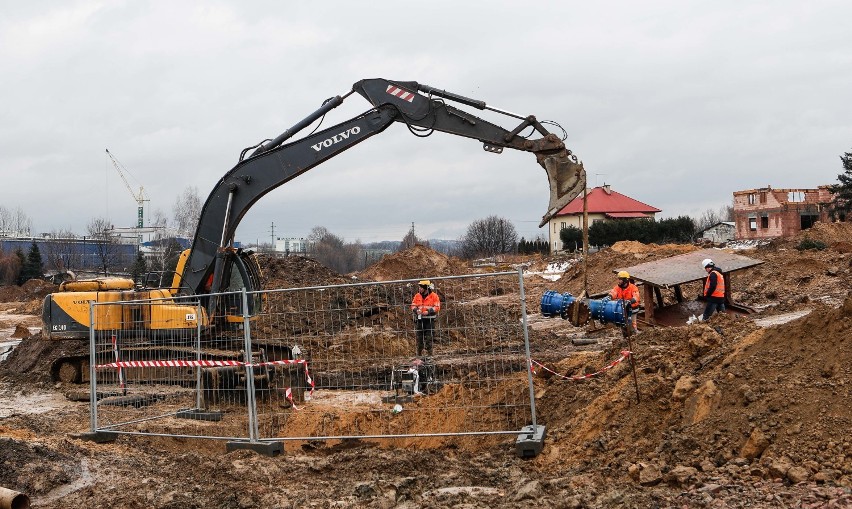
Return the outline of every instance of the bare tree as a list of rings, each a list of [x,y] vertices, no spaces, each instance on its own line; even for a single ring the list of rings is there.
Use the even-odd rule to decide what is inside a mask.
[[[421,245],[429,247],[429,242],[416,236],[414,226],[412,223],[412,226],[402,240],[400,245],[397,250],[397,252],[406,250],[417,245]]]
[[[0,284],[7,285],[15,284],[18,278],[22,268],[22,262],[20,257],[14,252],[8,253],[0,250]]]
[[[31,236],[32,228],[32,221],[23,211],[19,206],[14,210],[10,210],[0,205],[0,236]]]
[[[698,218],[694,219],[695,226],[697,231],[702,231],[711,226],[720,222],[719,216],[716,210],[710,209],[706,209]]]
[[[317,226],[312,229],[308,237],[314,255],[317,261],[341,274],[348,273],[363,267],[363,254],[364,248],[360,241],[347,244],[344,239],[332,233],[325,227]]]
[[[104,218],[94,218],[87,224],[87,230],[89,237],[94,241],[95,247],[95,253],[100,267],[103,271],[104,275],[108,275],[110,270],[116,267],[120,260],[119,237],[108,232],[112,227],[110,221]]]
[[[196,187],[191,186],[186,188],[180,196],[176,200],[173,206],[173,215],[175,227],[178,235],[190,238],[194,236],[200,216],[202,204]]]
[[[148,259],[150,270],[162,272],[167,270],[168,262],[174,255],[171,251],[173,244],[170,240],[175,236],[169,233],[168,220],[162,210],[156,209],[151,215],[150,221],[152,226],[157,228],[154,234],[152,243],[154,248]]]
[[[696,232],[700,232],[712,226],[724,221],[733,221],[733,205],[723,205],[718,210],[708,209],[703,212],[697,219],[693,219],[696,228]]]
[[[0,236],[16,236],[12,229],[11,225],[12,221],[11,216],[11,212],[3,206],[0,206]]]
[[[478,256],[491,256],[503,253],[510,253],[515,251],[518,237],[514,225],[506,219],[493,215],[483,219],[474,221],[468,227],[462,241],[462,252],[465,257],[472,258]]]
[[[50,234],[50,241],[44,244],[45,257],[47,262],[47,267],[59,271],[65,271],[74,269],[82,266],[82,261],[81,250],[77,235],[69,230],[53,230]]]

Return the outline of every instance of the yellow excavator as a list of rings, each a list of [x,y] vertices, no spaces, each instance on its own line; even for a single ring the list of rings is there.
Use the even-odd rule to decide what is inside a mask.
[[[331,158],[383,131],[395,122],[405,124],[413,134],[423,137],[438,131],[479,140],[487,152],[498,154],[506,148],[530,152],[545,170],[550,188],[549,204],[540,227],[585,188],[586,176],[582,165],[556,134],[549,132],[533,115],[523,116],[490,106],[484,102],[415,82],[378,79],[359,80],[346,94],[326,99],[320,108],[276,137],[243,150],[236,165],[220,179],[203,206],[191,248],[181,255],[171,286],[164,288],[138,288],[128,279],[110,278],[62,283],[58,292],[47,296],[43,304],[43,336],[48,339],[88,339],[90,335],[90,302],[139,301],[139,305],[95,306],[95,333],[127,329],[144,337],[153,344],[159,337],[200,327],[203,334],[222,331],[243,322],[242,303],[218,297],[217,293],[246,289],[250,292],[260,289],[260,268],[253,253],[233,247],[236,228],[251,206],[267,193]],[[285,142],[327,114],[356,92],[372,104],[371,109],[349,120],[290,142]],[[76,355],[67,355],[55,361],[50,371],[55,381],[84,382],[88,355],[82,350]],[[498,113],[521,121],[514,129],[508,130],[452,106],[448,102]],[[260,311],[260,299],[248,301],[249,315]],[[189,302],[198,300],[204,304],[200,307]]]

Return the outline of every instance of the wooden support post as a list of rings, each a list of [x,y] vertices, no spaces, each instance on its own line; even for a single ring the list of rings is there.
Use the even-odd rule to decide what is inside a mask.
[[[645,303],[644,307],[645,309],[645,320],[648,324],[655,325],[656,323],[654,316],[655,305],[653,296],[654,294],[652,287],[648,282],[643,285],[644,292],[643,299]]]
[[[682,290],[680,285],[676,285],[675,287],[674,285],[674,293],[676,300],[678,303],[682,303],[684,300]]]
[[[730,306],[732,301],[731,296],[731,292],[732,284],[731,277],[730,273],[723,273],[722,275],[724,280],[725,288],[724,296],[726,309]]]

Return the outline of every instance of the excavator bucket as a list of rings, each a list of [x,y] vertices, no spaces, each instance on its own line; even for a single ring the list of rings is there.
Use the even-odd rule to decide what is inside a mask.
[[[537,160],[547,173],[550,190],[550,197],[548,211],[543,217],[539,227],[544,226],[555,214],[583,191],[586,185],[586,174],[582,162],[577,162],[566,148],[554,154],[537,153]]]

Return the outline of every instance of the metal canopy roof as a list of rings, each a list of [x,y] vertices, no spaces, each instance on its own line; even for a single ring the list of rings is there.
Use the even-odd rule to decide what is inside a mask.
[[[614,271],[626,270],[632,277],[641,282],[660,287],[669,287],[703,279],[707,276],[706,272],[701,266],[701,261],[706,258],[710,258],[724,272],[731,272],[762,264],[764,261],[730,253],[717,249],[705,249],[624,268],[619,268]]]

